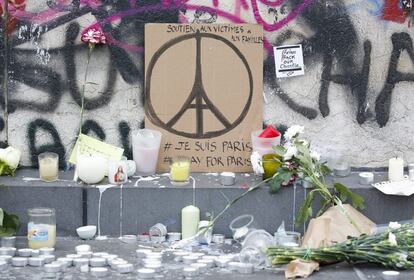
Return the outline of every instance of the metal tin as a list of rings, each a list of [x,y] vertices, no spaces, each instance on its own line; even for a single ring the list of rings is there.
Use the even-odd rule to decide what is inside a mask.
[[[44,267],[44,271],[50,273],[55,273],[60,271],[61,269],[61,265],[59,264],[54,263],[52,264],[46,264]]]
[[[223,244],[225,240],[225,236],[222,234],[213,234],[212,241],[214,243],[219,244]]]
[[[44,259],[39,257],[30,257],[29,259],[28,257],[28,262],[29,266],[38,267],[43,266],[45,263]]]
[[[27,265],[28,261],[29,260],[25,257],[13,257],[11,260],[12,265],[16,267],[23,267]]]
[[[154,277],[155,275],[155,270],[146,268],[141,268],[143,269],[138,269],[137,272],[139,278],[145,279],[149,279]]]
[[[90,266],[93,267],[102,267],[106,265],[107,264],[106,259],[105,259],[101,257],[97,257],[95,258],[91,258],[89,261]]]
[[[20,249],[17,251],[18,255],[18,256],[23,257],[30,257],[32,253],[32,249],[24,248],[26,249]]]
[[[1,247],[15,247],[16,237],[14,236],[10,236],[12,237],[2,237],[1,240]]]
[[[108,275],[109,271],[107,268],[101,267],[93,267],[90,269],[90,273],[95,276],[98,277],[104,277]]]
[[[128,264],[121,264],[117,265],[117,271],[122,274],[130,273],[133,272],[134,268],[135,267],[131,264],[127,263]]]

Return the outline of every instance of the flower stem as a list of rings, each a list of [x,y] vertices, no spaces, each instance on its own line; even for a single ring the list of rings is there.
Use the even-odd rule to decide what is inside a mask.
[[[79,128],[79,136],[82,132],[83,118],[84,114],[85,100],[85,91],[86,87],[88,70],[93,49],[94,49],[95,45],[90,43],[89,46],[89,50],[88,52],[86,65],[85,69],[83,85],[80,93],[81,101],[80,119]]]

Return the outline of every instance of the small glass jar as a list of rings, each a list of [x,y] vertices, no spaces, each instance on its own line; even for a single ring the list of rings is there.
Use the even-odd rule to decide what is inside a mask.
[[[58,178],[58,168],[59,158],[58,154],[51,152],[47,152],[39,154],[38,158],[39,170],[39,176],[42,181],[48,182],[52,182],[57,180]]]
[[[274,234],[276,246],[289,248],[300,247],[301,245],[301,234],[298,232],[291,231],[287,231],[282,233],[277,232]]]
[[[275,154],[264,154],[262,158],[263,169],[264,171],[263,176],[263,180],[265,180],[271,178],[276,174],[278,170],[281,166],[281,163],[274,158],[278,156]]]
[[[175,157],[171,160],[170,167],[170,179],[172,184],[178,186],[183,186],[188,184],[189,182],[190,170],[190,160],[188,157],[178,156],[179,157]]]
[[[55,209],[49,208],[33,208],[28,210],[29,221],[28,224],[28,246],[33,249],[37,249],[46,247],[51,248],[55,247],[56,241],[56,224]]]

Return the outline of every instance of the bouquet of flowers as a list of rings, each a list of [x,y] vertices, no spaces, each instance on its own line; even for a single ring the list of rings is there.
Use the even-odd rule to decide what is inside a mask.
[[[351,191],[344,185],[336,183],[332,186],[328,186],[325,180],[325,176],[331,172],[326,163],[320,161],[320,154],[310,148],[310,142],[300,136],[304,133],[304,126],[294,125],[287,130],[284,135],[285,144],[273,147],[274,151],[274,155],[273,160],[280,165],[273,177],[267,180],[270,185],[270,191],[274,193],[278,192],[281,186],[287,186],[293,184],[296,180],[301,180],[310,184],[314,187],[307,196],[296,218],[296,223],[299,224],[309,219],[312,215],[312,204],[316,193],[320,195],[322,199],[322,207],[316,216],[318,216],[331,206],[340,205],[350,199],[353,206],[358,209],[364,209],[364,199]],[[251,158],[253,167],[256,173],[264,172],[260,161],[260,157],[254,153]]]
[[[4,149],[0,149],[0,176],[6,175],[10,176],[14,176],[15,171],[19,165],[21,154],[20,150],[14,148],[10,146]]]
[[[286,264],[297,259],[302,259],[310,261],[315,261],[319,263],[339,262],[346,261],[349,263],[371,263],[386,267],[397,269],[414,269],[414,224],[406,224],[402,225],[392,221],[385,232],[374,235],[362,235],[359,237],[349,237],[347,241],[333,245],[329,247],[312,249],[308,248],[285,248],[277,247],[268,249],[268,255],[274,265],[279,265]]]

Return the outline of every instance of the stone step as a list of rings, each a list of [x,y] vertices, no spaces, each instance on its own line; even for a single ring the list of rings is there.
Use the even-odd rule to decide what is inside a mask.
[[[75,236],[77,227],[87,224],[97,225],[98,215],[99,189],[94,186],[89,186],[71,181],[73,173],[69,171],[59,173],[60,180],[52,183],[45,183],[39,180],[37,170],[31,169],[18,170],[16,177],[2,177],[0,191],[0,206],[8,212],[18,214],[23,224],[18,235],[25,235],[27,230],[27,209],[34,207],[54,207],[57,212],[57,222],[58,236]],[[122,234],[135,234],[145,232],[153,225],[158,222],[168,225],[168,231],[180,231],[180,210],[184,207],[193,203],[193,191],[191,185],[184,187],[176,187],[171,185],[167,177],[162,177],[153,181],[140,181],[136,187],[137,178],[132,178],[130,182],[121,187],[117,186],[108,189],[102,194],[101,211],[101,234],[115,236]],[[305,189],[300,186],[283,188],[278,194],[270,195],[266,187],[254,191],[234,205],[217,223],[214,231],[231,237],[231,232],[228,226],[232,219],[242,214],[252,214],[255,218],[255,222],[258,228],[262,228],[273,233],[284,220],[288,231],[293,229],[294,214],[299,210],[305,196]],[[377,223],[386,223],[390,221],[412,219],[414,211],[414,203],[411,197],[387,196],[370,186],[363,186],[358,183],[358,173],[352,173],[348,178],[334,178],[365,197],[367,207],[362,212]],[[206,218],[206,212],[216,215],[226,206],[226,198],[234,199],[248,188],[259,181],[257,177],[251,174],[237,174],[235,186],[225,187],[219,183],[219,177],[214,174],[193,173],[196,183],[196,204],[201,210],[202,219]],[[386,173],[376,173],[376,180],[380,181],[386,178]],[[303,231],[302,225],[295,230]]]

